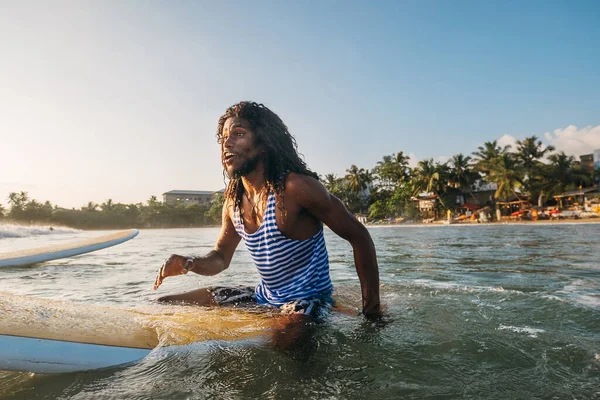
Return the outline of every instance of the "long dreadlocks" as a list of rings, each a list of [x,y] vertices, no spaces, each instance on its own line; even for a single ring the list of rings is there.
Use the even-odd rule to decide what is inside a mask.
[[[287,127],[278,115],[262,104],[244,101],[229,107],[219,120],[216,137],[220,143],[223,138],[223,128],[226,120],[231,117],[243,118],[248,122],[252,131],[257,139],[257,144],[262,144],[265,150],[263,161],[264,165],[264,176],[268,190],[265,194],[272,191],[282,200],[286,174],[292,172],[310,176],[318,180],[318,175],[307,168],[306,163],[299,157],[296,140],[290,134]],[[241,210],[241,206],[244,189],[240,177],[228,177],[224,170],[224,178],[230,178],[224,196],[225,200],[231,200],[236,208]]]

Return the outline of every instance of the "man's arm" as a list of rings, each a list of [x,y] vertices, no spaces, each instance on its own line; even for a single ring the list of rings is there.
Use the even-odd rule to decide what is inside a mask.
[[[223,207],[221,232],[213,250],[203,257],[190,257],[173,254],[163,264],[157,275],[153,289],[155,290],[161,285],[163,280],[168,277],[185,274],[190,271],[206,276],[215,275],[228,268],[235,250],[241,239],[234,227],[230,213],[231,208],[226,200]]]
[[[312,177],[291,173],[286,182],[286,195],[294,198],[298,205],[303,208],[326,224],[333,232],[350,243],[353,249],[355,265],[361,286],[363,313],[371,318],[380,316],[379,275],[375,247],[368,230],[348,211],[341,201],[327,191],[322,184]]]

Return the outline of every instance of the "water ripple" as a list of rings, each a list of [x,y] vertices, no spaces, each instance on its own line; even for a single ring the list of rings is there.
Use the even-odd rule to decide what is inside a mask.
[[[600,267],[599,225],[550,225],[391,227],[369,228],[378,250],[385,320],[375,325],[358,316],[336,313],[316,328],[306,344],[306,355],[275,349],[268,340],[212,341],[180,347],[160,348],[135,364],[84,373],[49,376],[0,372],[0,398],[23,399],[182,399],[317,398],[321,399],[524,398],[595,398],[600,386]],[[84,256],[29,267],[0,270],[3,290],[27,295],[101,304],[129,306],[154,306],[156,296],[212,285],[255,284],[259,278],[244,247],[240,245],[228,270],[212,278],[191,274],[166,280],[157,292],[150,291],[154,277],[165,258],[171,253],[200,254],[210,249],[219,231],[215,229],[145,230],[135,241]],[[330,254],[331,274],[341,303],[360,306],[360,290],[351,247],[327,229],[326,238]],[[41,239],[56,240],[53,234],[35,238],[36,246]],[[4,238],[3,244],[18,239]]]

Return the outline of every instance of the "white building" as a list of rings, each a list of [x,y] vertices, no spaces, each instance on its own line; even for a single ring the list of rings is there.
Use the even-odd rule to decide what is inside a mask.
[[[163,193],[163,202],[167,204],[172,204],[183,203],[184,205],[193,204],[198,204],[208,206],[216,198],[217,194],[225,192],[224,190],[216,191],[205,191],[183,190],[172,190],[167,192]]]

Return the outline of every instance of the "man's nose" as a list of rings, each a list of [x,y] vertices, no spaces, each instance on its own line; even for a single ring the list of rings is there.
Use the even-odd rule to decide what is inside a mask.
[[[233,136],[234,135],[228,135],[230,136],[226,136],[224,142],[224,146],[225,148],[229,148],[232,147],[235,140]]]

